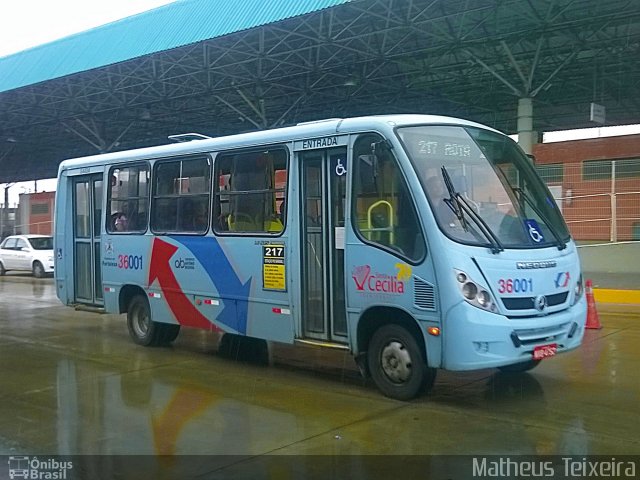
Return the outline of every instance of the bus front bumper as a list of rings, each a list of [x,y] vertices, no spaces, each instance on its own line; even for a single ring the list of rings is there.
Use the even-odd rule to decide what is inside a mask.
[[[557,354],[577,348],[581,343],[585,332],[586,312],[586,302],[584,296],[579,302],[563,311],[543,316],[516,319],[484,311],[462,302],[453,307],[447,314],[444,324],[444,341],[445,345],[443,363],[445,370],[471,370],[498,367],[532,360],[534,348],[546,345],[557,345]]]

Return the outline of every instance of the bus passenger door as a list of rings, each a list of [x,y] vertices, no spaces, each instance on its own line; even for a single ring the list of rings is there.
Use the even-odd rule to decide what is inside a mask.
[[[346,165],[347,153],[346,148],[339,147],[334,149],[307,151],[300,154],[301,190],[300,219],[302,298],[302,334],[305,338],[340,343],[347,343],[347,331],[344,274],[344,234],[346,199]]]
[[[75,303],[99,306],[103,305],[103,298],[101,274],[100,242],[102,211],[103,184],[102,175],[83,175],[73,179],[73,206],[74,224],[73,235],[74,281]]]

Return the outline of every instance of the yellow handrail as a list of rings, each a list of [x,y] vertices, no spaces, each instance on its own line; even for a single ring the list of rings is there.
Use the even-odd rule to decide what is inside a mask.
[[[375,230],[385,229],[390,232],[390,242],[393,246],[394,242],[394,234],[393,230],[394,220],[393,206],[389,201],[385,200],[379,200],[370,206],[367,211],[367,228],[369,231],[373,231],[372,218],[372,211],[380,205],[386,205],[388,210],[389,225],[386,227],[380,227]]]

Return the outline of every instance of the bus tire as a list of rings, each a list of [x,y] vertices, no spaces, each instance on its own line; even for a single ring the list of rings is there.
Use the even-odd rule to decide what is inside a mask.
[[[536,367],[542,360],[530,360],[528,361],[522,362],[514,364],[498,367],[499,370],[505,373],[521,373],[526,372]]]
[[[395,324],[388,324],[379,328],[372,336],[367,353],[367,360],[372,379],[385,396],[400,400],[410,400],[432,386],[435,379],[436,370],[428,367],[420,347],[414,336],[403,326]]]
[[[33,276],[37,278],[43,278],[45,274],[44,268],[41,262],[38,261],[34,262],[32,269],[33,275]]]
[[[127,310],[127,322],[129,333],[135,343],[144,346],[155,346],[161,341],[163,332],[160,324],[152,320],[150,308],[147,298],[142,295],[135,295],[129,303]]]

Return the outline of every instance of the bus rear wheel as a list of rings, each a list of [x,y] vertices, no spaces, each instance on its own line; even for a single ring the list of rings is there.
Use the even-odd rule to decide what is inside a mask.
[[[367,360],[370,373],[376,385],[386,396],[400,400],[410,400],[431,387],[435,379],[436,370],[428,367],[420,347],[414,336],[405,328],[396,324],[389,324],[377,329],[372,338],[367,353]]]
[[[131,300],[128,306],[127,313],[127,322],[129,333],[135,343],[144,346],[154,346],[168,344],[175,340],[180,330],[180,325],[160,323],[152,320],[150,308],[147,298],[142,295],[136,295]]]

